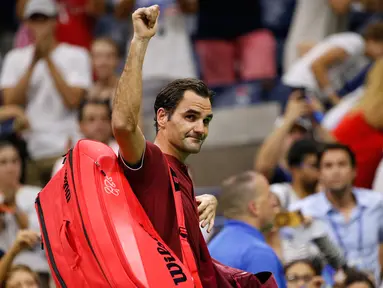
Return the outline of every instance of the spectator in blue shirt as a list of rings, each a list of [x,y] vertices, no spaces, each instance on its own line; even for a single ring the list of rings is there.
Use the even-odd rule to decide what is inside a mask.
[[[247,271],[254,274],[265,271],[272,272],[277,282],[279,288],[286,287],[283,267],[275,252],[266,242],[262,232],[271,228],[274,217],[275,205],[275,199],[270,191],[268,182],[265,177],[254,172],[247,172],[230,178],[224,182],[222,192],[219,203],[219,209],[227,219],[221,232],[210,242],[209,247],[210,252],[213,257],[224,264],[229,266]]]
[[[381,193],[353,187],[353,181],[357,172],[355,165],[355,156],[351,150],[346,146],[339,144],[328,144],[320,156],[320,177],[323,187],[323,191],[319,193],[305,198],[292,205],[292,210],[299,210],[305,215],[310,216],[323,222],[325,226],[324,228],[332,239],[343,252],[349,266],[374,275],[377,285],[380,281],[380,269],[382,260],[379,254],[379,247],[383,242],[383,199]]]

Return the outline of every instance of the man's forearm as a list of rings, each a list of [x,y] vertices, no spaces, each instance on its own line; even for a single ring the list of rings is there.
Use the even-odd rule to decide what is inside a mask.
[[[78,89],[72,88],[74,87],[69,86],[63,78],[61,74],[57,69],[50,57],[47,57],[46,61],[47,61],[48,68],[55,84],[56,88],[61,96],[63,100],[65,106],[70,109],[77,108],[77,107],[81,100],[82,95],[80,95]]]
[[[27,96],[27,92],[35,64],[36,63],[32,63],[25,73],[19,81],[14,88],[6,89],[5,93],[4,94],[4,104],[7,105],[20,105],[24,106],[26,103]]]
[[[135,130],[139,123],[141,103],[142,101],[142,69],[145,55],[149,40],[143,40],[134,38],[131,43],[127,60],[122,74],[118,83],[113,102],[113,121],[119,123],[119,127],[123,126],[130,130]]]
[[[4,283],[4,281],[15,257],[18,255],[19,251],[15,246],[12,246],[2,258],[1,257],[0,264],[0,283]]]
[[[16,210],[14,214],[16,221],[18,225],[20,230],[27,229],[29,226],[29,222],[28,215],[25,213],[17,209]]]

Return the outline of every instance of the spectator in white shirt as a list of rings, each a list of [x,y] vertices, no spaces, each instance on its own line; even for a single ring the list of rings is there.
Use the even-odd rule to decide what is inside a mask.
[[[82,48],[66,44],[59,44],[55,38],[55,30],[57,11],[53,0],[30,0],[26,5],[24,12],[24,19],[34,36],[36,44],[11,50],[6,56],[0,80],[0,86],[4,95],[4,103],[24,106],[31,126],[31,132],[25,135],[28,143],[28,149],[31,159],[27,175],[27,182],[39,185],[44,185],[49,181],[53,165],[59,155],[65,151],[66,144],[70,138],[76,138],[78,129],[76,118],[76,110],[91,83],[91,67],[88,53]]]
[[[345,82],[355,76],[361,69],[366,62],[365,56],[373,60],[377,59],[383,56],[383,22],[371,24],[362,36],[358,34],[349,32],[336,34],[328,37],[319,43],[293,65],[283,76],[282,80],[284,84],[292,88],[304,88],[310,91],[315,92],[318,96],[326,98],[334,105],[339,102],[339,97],[335,91],[341,88]]]

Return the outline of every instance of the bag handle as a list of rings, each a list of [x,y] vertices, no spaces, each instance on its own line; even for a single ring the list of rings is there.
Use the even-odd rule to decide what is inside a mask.
[[[196,288],[203,288],[201,281],[199,277],[198,271],[195,259],[192,250],[188,241],[188,234],[185,223],[184,213],[181,194],[179,180],[174,170],[170,166],[168,162],[169,173],[171,186],[175,202],[176,214],[179,230],[179,234],[181,245],[183,259],[188,268],[191,273]]]

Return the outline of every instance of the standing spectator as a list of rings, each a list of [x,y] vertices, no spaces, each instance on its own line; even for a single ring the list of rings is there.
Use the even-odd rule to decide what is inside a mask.
[[[112,39],[108,38],[97,38],[93,43],[91,49],[92,62],[96,80],[94,84],[87,95],[87,99],[93,99],[111,101],[118,81],[118,77],[116,74],[116,70],[118,65],[119,57],[118,47],[116,43]]]
[[[293,205],[292,209],[300,210],[304,214],[323,221],[326,229],[330,237],[344,253],[348,266],[357,268],[363,271],[373,273],[375,277],[376,283],[380,283],[380,269],[382,261],[379,253],[380,245],[383,241],[383,229],[381,220],[383,216],[383,199],[381,194],[352,187],[356,172],[356,163],[355,156],[349,147],[338,144],[328,144],[324,150],[320,157],[320,179],[323,186],[323,191],[317,194],[309,196]]]
[[[383,56],[383,21],[369,26],[363,36],[352,32],[341,33],[329,36],[319,43],[300,59],[295,63],[291,67],[284,75],[282,79],[284,84],[292,88],[303,87],[308,90],[314,92],[319,96],[328,100],[334,105],[340,101],[339,96],[336,90],[342,88],[346,81],[354,77],[365,65],[364,56],[376,60]]]
[[[78,139],[77,131],[76,110],[91,82],[91,73],[89,55],[84,49],[67,44],[59,44],[53,34],[56,23],[57,11],[54,4],[51,0],[30,0],[25,7],[24,19],[36,39],[36,44],[21,48],[14,49],[7,54],[0,79],[0,86],[4,95],[4,101],[6,105],[12,104],[25,106],[27,116],[31,126],[31,130],[26,136],[29,153],[32,159],[28,171],[27,182],[40,186],[44,185],[49,181],[53,165],[59,155],[62,155],[65,150],[66,144],[70,138]]]
[[[56,36],[58,41],[73,45],[77,45],[84,48],[89,49],[93,38],[93,30],[95,25],[96,19],[104,13],[105,7],[105,0],[54,0],[58,8],[58,15],[56,31]],[[23,47],[34,43],[34,37],[33,32],[25,25],[23,25],[18,32],[15,45],[17,47]],[[20,18],[23,19],[25,7],[28,2],[34,0],[17,0],[17,10]]]
[[[276,75],[276,42],[271,32],[267,30],[263,29],[261,18],[261,9],[260,0],[246,0],[230,1],[210,0],[208,1],[200,0],[199,3],[196,50],[200,61],[203,79],[210,86],[232,85],[240,81],[248,81],[268,79],[273,79]],[[219,11],[217,14],[217,7],[219,7]]]
[[[12,144],[5,142],[0,142],[0,183],[1,211],[0,224],[0,248],[4,251],[8,251],[12,246],[17,236],[18,231],[24,229],[32,230],[37,232],[40,231],[38,220],[35,210],[34,201],[41,188],[33,186],[21,185],[19,180],[21,175],[21,160],[17,150]],[[16,256],[14,264],[21,264],[33,267],[35,271],[39,273],[42,283],[48,285],[50,276],[48,264],[46,260],[44,251],[41,250],[39,245],[34,245],[30,250],[26,250]]]
[[[291,26],[289,32],[284,51],[284,72],[287,72],[301,56],[313,46],[331,34],[337,33],[345,31],[347,20],[347,13],[352,1],[353,0],[317,0],[313,1],[297,0],[296,7]]]
[[[191,42],[188,33],[186,19],[185,15],[195,11],[195,0],[122,0],[116,9],[120,17],[126,17],[131,12],[133,8],[148,7],[155,4],[159,5],[161,12],[158,22],[159,32],[152,38],[147,50],[143,67],[143,101],[142,112],[145,117],[151,116],[153,112],[153,107],[156,96],[165,85],[174,80],[180,78],[196,77],[195,64],[194,66]]]
[[[280,288],[286,287],[285,279],[282,265],[276,254],[271,247],[267,244],[261,231],[267,230],[271,228],[274,217],[274,211],[275,199],[270,191],[268,181],[262,175],[251,172],[247,172],[230,178],[224,182],[222,192],[219,203],[220,208],[227,220],[224,227],[212,240],[209,244],[209,251],[214,258],[226,265],[252,273],[258,273],[264,271],[268,271],[272,272]]]

